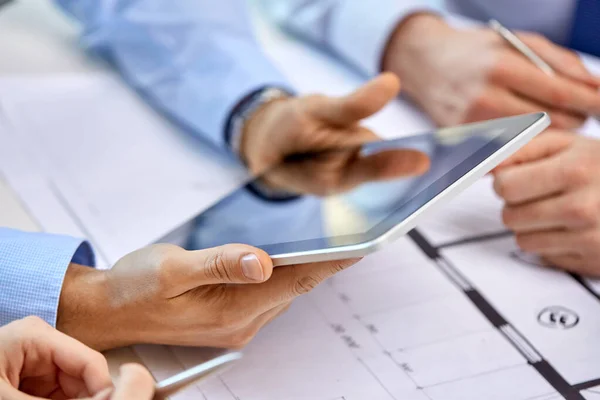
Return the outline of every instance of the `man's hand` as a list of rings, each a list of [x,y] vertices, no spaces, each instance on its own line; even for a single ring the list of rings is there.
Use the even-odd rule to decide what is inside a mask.
[[[67,399],[93,396],[112,386],[107,363],[102,355],[66,335],[55,330],[39,318],[29,317],[0,328],[0,398],[14,400],[34,400],[34,398],[55,399]]]
[[[333,98],[317,95],[276,100],[259,109],[245,127],[241,143],[241,152],[252,174],[259,175],[290,157],[311,153],[350,148],[380,139],[371,131],[359,125],[362,120],[373,115],[396,97],[399,91],[399,80],[392,74],[386,73],[369,82],[350,95],[340,98]],[[429,162],[427,156],[417,150],[397,149],[392,152],[386,152],[370,157],[358,157],[358,151],[324,154],[317,162],[305,163],[271,175],[273,182],[266,182],[281,189],[316,194],[347,190],[364,182],[420,174],[428,170]]]
[[[495,190],[506,202],[503,217],[505,224],[516,233],[519,246],[526,251],[539,254],[552,264],[570,271],[591,275],[600,276],[600,141],[586,138],[560,131],[549,131],[535,139],[512,158],[500,166],[495,172]]]
[[[120,374],[114,388],[112,386],[100,392],[93,397],[85,400],[152,400],[154,395],[155,385],[154,380],[147,369],[137,364],[126,364],[120,367]]]
[[[404,91],[440,125],[444,126],[540,111],[548,111],[556,128],[573,128],[581,125],[587,116],[600,114],[600,79],[589,74],[575,53],[554,44],[540,35],[520,32],[519,37],[548,63],[558,73],[553,77],[548,76],[506,43],[497,33],[490,29],[455,30],[446,24],[442,19],[430,14],[415,14],[401,23],[389,42],[383,61],[383,69],[394,72],[402,79]]]
[[[75,265],[69,267],[60,301],[57,327],[62,331],[99,350],[139,343],[224,347],[241,347],[248,343],[262,327],[286,310],[295,298],[308,292],[333,274],[353,264],[356,260],[279,267],[275,271],[270,257],[259,249],[243,245],[230,245],[198,251],[186,251],[173,245],[155,245],[134,252],[124,257],[110,271],[100,271]]]

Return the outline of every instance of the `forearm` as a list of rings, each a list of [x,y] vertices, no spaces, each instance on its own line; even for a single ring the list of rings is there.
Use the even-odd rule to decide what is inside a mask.
[[[324,46],[347,60],[369,76],[374,75],[380,72],[385,47],[391,35],[403,20],[411,15],[425,11],[430,12],[438,12],[432,8],[423,5],[423,1],[417,0],[335,1],[315,1],[307,2],[299,0],[259,0],[267,16],[288,31],[314,43],[320,46]]]
[[[93,0],[57,0],[60,5],[83,23],[82,43],[89,50],[110,62],[131,86],[138,90],[149,103],[180,126],[219,147],[224,146],[224,130],[230,112],[243,97],[259,88],[267,86],[286,87],[287,83],[263,53],[253,34],[253,30],[245,1],[239,0],[226,0],[218,2],[187,0],[142,0],[132,1],[118,0],[110,2]]]

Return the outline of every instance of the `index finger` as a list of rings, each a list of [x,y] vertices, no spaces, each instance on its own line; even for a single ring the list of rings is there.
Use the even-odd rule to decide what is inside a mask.
[[[600,94],[598,90],[588,85],[559,75],[551,76],[547,75],[518,54],[507,53],[504,59],[493,73],[492,78],[496,83],[507,87],[517,93],[521,95],[551,107],[581,113],[588,115],[600,113]]]
[[[576,80],[596,88],[600,88],[600,77],[594,76],[585,66],[578,54],[574,51],[555,44],[551,41],[544,37],[539,35],[521,34],[520,38],[538,54],[541,58],[550,64],[552,68],[569,78]]]
[[[526,164],[509,167],[504,169],[497,173],[494,183],[494,189],[498,195],[502,198],[510,205],[515,205],[538,199],[558,193],[562,191],[568,187],[568,182],[560,171],[561,165],[560,161],[555,157],[545,159]]]
[[[261,284],[249,286],[231,288],[236,292],[235,296],[239,296],[242,300],[243,304],[248,304],[257,314],[261,314],[271,309],[292,301],[299,296],[308,293],[324,281],[339,272],[357,263],[359,259],[345,260],[286,266],[282,266],[275,269],[269,281]]]
[[[494,173],[506,167],[537,161],[555,155],[571,145],[574,139],[574,135],[568,132],[552,130],[548,130],[539,136],[535,138],[521,149],[514,155],[500,164],[494,169]]]

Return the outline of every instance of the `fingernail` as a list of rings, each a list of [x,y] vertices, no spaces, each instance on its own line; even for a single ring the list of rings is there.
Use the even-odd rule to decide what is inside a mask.
[[[248,254],[241,259],[242,271],[245,277],[253,281],[258,281],[262,282],[264,279],[264,274],[262,266],[258,257],[254,254]]]

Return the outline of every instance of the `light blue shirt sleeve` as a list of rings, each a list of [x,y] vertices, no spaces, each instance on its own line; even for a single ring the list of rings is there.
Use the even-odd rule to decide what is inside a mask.
[[[128,83],[139,91],[151,105],[182,127],[220,147],[224,146],[224,130],[231,111],[248,94],[267,86],[289,87],[287,82],[262,51],[255,37],[249,11],[245,0],[55,0],[59,5],[82,23],[82,43],[85,48],[105,59],[117,69]]]
[[[410,14],[422,11],[439,11],[441,6],[438,1],[428,0],[375,0],[369,1],[349,0],[257,0],[268,18],[289,32],[336,53],[369,76],[373,76],[380,72],[383,53],[390,36],[401,21]]]
[[[56,325],[58,305],[63,282],[66,271],[71,262],[83,265],[93,266],[94,262],[93,253],[88,243],[82,240],[66,236],[24,232],[0,227],[0,326],[31,315],[39,316],[52,326]]]

